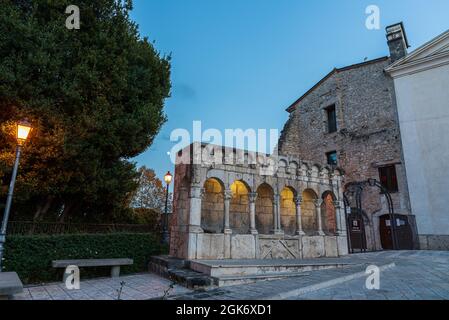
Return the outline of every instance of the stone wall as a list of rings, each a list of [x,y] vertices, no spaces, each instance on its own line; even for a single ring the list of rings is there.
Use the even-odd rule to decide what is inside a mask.
[[[342,176],[340,170],[323,167],[294,158],[285,156],[275,157],[264,155],[253,155],[261,158],[257,164],[246,164],[222,162],[203,162],[195,163],[192,158],[198,151],[186,157],[186,153],[192,153],[195,144],[179,153],[175,170],[174,211],[170,221],[171,227],[170,256],[186,259],[235,259],[308,258],[322,256],[336,256],[348,254],[346,228],[342,206]],[[335,207],[333,211],[325,212],[326,216],[333,212],[337,227],[333,234],[323,232],[323,197],[332,193]],[[303,230],[302,225],[309,219],[314,222],[310,224],[310,230]],[[198,144],[199,154],[207,145]],[[234,149],[224,149],[226,153],[236,153]],[[313,195],[311,199],[306,198],[309,193]],[[282,170],[277,170],[280,162]],[[313,243],[316,247],[310,248]]]
[[[327,163],[326,153],[336,151],[338,158],[338,166],[345,171],[345,183],[365,180],[372,178],[379,180],[378,168],[387,165],[395,165],[399,184],[399,192],[392,195],[396,213],[410,215],[410,207],[406,177],[402,159],[401,140],[397,116],[393,82],[383,71],[390,63],[389,59],[383,58],[358,65],[335,70],[300,100],[289,109],[291,113],[282,133],[279,145],[279,153],[319,163]],[[369,218],[367,228],[368,245],[370,250],[382,249],[378,229],[378,216],[388,213],[387,203],[377,188],[364,192],[363,207]],[[334,104],[336,109],[338,132],[328,134],[326,108]]]

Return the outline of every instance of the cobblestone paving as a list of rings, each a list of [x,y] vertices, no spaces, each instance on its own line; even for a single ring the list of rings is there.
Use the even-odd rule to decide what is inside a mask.
[[[237,300],[283,299],[300,300],[397,300],[449,300],[449,252],[411,251],[403,251],[399,252],[383,252],[351,255],[338,260],[358,264],[357,266],[340,269],[326,270],[311,272],[301,277],[290,278],[282,280],[270,281],[211,290],[203,293],[192,293],[176,297],[173,299],[188,300]],[[317,286],[365,271],[368,265],[375,265],[379,267],[390,265],[394,262],[395,266],[381,272],[380,285],[380,290],[369,290],[365,288],[366,275],[350,281],[342,281],[334,285],[325,285],[323,289],[316,290]],[[299,294],[284,295],[295,290],[311,288],[311,292]]]
[[[125,276],[118,278],[109,278],[81,281],[80,290],[67,290],[62,283],[49,284],[42,286],[27,287],[22,294],[15,296],[15,300],[118,300],[118,291],[121,286],[121,281],[125,282],[121,296],[121,300],[145,300],[157,298],[164,296],[164,291],[168,289],[171,283],[170,281],[153,274],[140,274],[136,275]],[[170,291],[170,295],[177,295],[187,293],[191,291],[181,286],[176,286]]]

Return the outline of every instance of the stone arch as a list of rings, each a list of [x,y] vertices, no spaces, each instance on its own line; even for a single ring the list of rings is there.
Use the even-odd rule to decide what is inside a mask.
[[[278,167],[278,171],[281,173],[285,173],[287,172],[288,164],[287,160],[283,159],[281,159],[280,161],[279,159]]]
[[[232,195],[230,206],[230,226],[234,234],[247,234],[250,228],[249,213],[249,194],[251,190],[245,182],[241,180],[237,180],[230,187]]]
[[[204,184],[203,196],[201,204],[201,227],[205,233],[222,233],[224,226],[224,183],[220,179],[216,178],[208,178]]]
[[[314,178],[319,178],[320,172],[320,167],[316,164],[311,167],[311,177]]]
[[[337,220],[335,204],[334,204],[337,199],[335,195],[332,191],[327,190],[322,194],[321,213],[323,230],[326,234],[330,234],[332,235],[336,234],[337,230],[337,223],[336,225]]]
[[[296,190],[291,187],[286,187],[281,191],[280,198],[280,206],[281,226],[282,230],[288,235],[295,235],[296,229],[296,203],[295,205]]]
[[[309,188],[310,189],[305,189],[302,193],[302,201],[301,205],[302,219],[302,226],[304,231],[308,234],[315,234],[318,229],[317,217],[316,210],[316,202],[318,199],[318,195],[314,190]]]
[[[292,174],[296,175],[299,167],[298,163],[295,161],[291,161],[289,165],[289,170],[290,174]]]
[[[256,228],[260,234],[270,234],[273,229],[274,231],[274,203],[273,205],[274,193],[273,189],[268,183],[262,183],[257,189],[256,212]]]

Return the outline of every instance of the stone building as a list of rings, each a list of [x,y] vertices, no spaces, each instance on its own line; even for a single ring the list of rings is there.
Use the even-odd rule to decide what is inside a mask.
[[[402,24],[389,27],[387,37],[390,50],[390,57],[385,57],[333,70],[287,109],[290,115],[282,133],[279,144],[279,153],[309,161],[331,165],[337,165],[344,170],[345,184],[374,178],[380,181],[392,195],[395,213],[405,218],[398,223],[398,229],[405,223],[411,232],[410,238],[416,239],[414,216],[411,215],[406,173],[403,160],[400,129],[398,120],[394,85],[393,80],[383,71],[391,64],[407,54],[408,43]],[[368,250],[391,249],[387,215],[388,207],[385,198],[376,188],[363,193],[363,216],[366,239],[365,244]],[[361,243],[353,245],[362,247]]]
[[[342,174],[339,169],[301,161],[294,156],[276,157],[217,146],[195,143],[178,153],[175,171],[174,213],[171,220],[170,256],[184,259],[291,259],[325,257],[334,257],[348,254],[347,234],[343,206]]]

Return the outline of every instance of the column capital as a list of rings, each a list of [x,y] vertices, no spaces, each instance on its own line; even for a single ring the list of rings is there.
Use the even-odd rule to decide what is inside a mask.
[[[224,200],[231,200],[233,195],[232,191],[230,190],[225,190],[224,193]]]
[[[302,196],[296,196],[294,199],[296,206],[300,206],[302,204],[303,200]]]
[[[189,196],[189,198],[193,198],[202,199],[205,193],[205,189],[199,186],[191,186]]]
[[[257,192],[251,192],[253,193],[248,193],[248,197],[251,204],[252,203],[256,202],[258,196]]]
[[[334,201],[333,203],[335,208],[337,209],[341,209],[343,206],[341,201]]]
[[[315,201],[314,199],[314,203],[317,208],[320,208],[322,203],[324,202],[320,199],[316,199]]]

